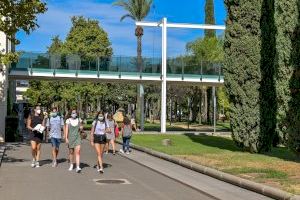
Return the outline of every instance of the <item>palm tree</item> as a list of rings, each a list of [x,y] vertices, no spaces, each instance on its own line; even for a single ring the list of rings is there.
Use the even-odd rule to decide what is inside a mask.
[[[120,20],[122,21],[126,18],[130,18],[134,20],[135,21],[142,21],[149,13],[153,0],[119,0],[114,3],[114,5],[123,7],[128,13],[123,16],[122,16]],[[137,38],[137,66],[139,71],[142,72],[142,37],[144,33],[143,27],[139,26],[137,26],[135,30],[135,35]]]
[[[149,13],[153,0],[119,0],[114,3],[114,5],[123,7],[128,13],[123,16],[122,16],[120,20],[122,21],[126,18],[130,18],[134,20],[135,21],[142,21]],[[135,35],[137,38],[137,68],[140,73],[142,72],[142,45],[143,27],[139,26],[137,26],[135,30]],[[144,128],[144,97],[142,93],[143,89],[143,85],[138,85],[137,89],[138,95],[137,102],[138,106],[138,109],[136,117],[140,117],[140,127],[143,132]]]

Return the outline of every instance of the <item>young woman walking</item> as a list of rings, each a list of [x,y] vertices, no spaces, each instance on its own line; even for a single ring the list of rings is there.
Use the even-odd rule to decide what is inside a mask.
[[[123,153],[129,154],[130,152],[130,141],[132,134],[132,127],[130,119],[126,116],[124,118],[122,129],[123,146],[123,149],[120,149],[120,152]]]
[[[66,120],[65,133],[65,137],[67,145],[68,143],[69,152],[69,156],[70,164],[69,171],[72,171],[74,166],[74,158],[75,156],[76,168],[76,172],[79,173],[81,172],[80,163],[80,150],[81,142],[80,131],[82,131],[83,130],[82,121],[78,116],[77,112],[74,108],[71,112],[71,117]]]
[[[27,122],[27,128],[29,129],[30,135],[31,147],[31,151],[33,159],[31,165],[32,168],[36,167],[36,168],[40,167],[39,160],[40,160],[41,150],[41,144],[43,140],[43,127],[45,127],[45,119],[42,115],[41,108],[40,106],[35,106],[34,111],[34,113],[28,117]]]
[[[106,134],[107,143],[106,144],[105,151],[107,155],[108,153],[110,144],[112,145],[113,153],[114,156],[116,151],[115,148],[115,128],[117,125],[117,124],[113,118],[112,114],[108,114],[107,116],[107,120],[108,130]]]
[[[104,173],[103,168],[103,154],[106,142],[106,133],[108,130],[108,125],[106,122],[103,112],[98,112],[92,124],[91,135],[91,145],[94,146],[97,156],[97,171],[101,173]]]

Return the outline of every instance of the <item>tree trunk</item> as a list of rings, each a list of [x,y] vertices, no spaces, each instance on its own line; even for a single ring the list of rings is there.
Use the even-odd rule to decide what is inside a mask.
[[[140,124],[140,128],[142,132],[144,129],[144,88],[142,84],[138,84],[137,89],[137,93],[138,97],[137,98],[137,113],[136,118],[137,116],[137,120]],[[135,31],[135,35],[137,36],[137,68],[138,72],[142,73],[142,42],[143,28],[139,26],[138,25]]]

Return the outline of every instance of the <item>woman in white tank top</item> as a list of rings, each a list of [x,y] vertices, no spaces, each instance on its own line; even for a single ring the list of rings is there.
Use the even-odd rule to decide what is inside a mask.
[[[92,124],[91,135],[91,145],[95,147],[95,150],[97,154],[97,171],[101,173],[103,173],[103,158],[104,148],[107,140],[106,139],[106,133],[109,128],[107,123],[106,122],[103,112],[98,112]]]

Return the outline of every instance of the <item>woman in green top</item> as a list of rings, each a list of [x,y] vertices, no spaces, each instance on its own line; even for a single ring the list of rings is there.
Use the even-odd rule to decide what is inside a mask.
[[[75,154],[76,167],[76,171],[77,173],[81,172],[80,163],[80,148],[81,142],[80,131],[82,131],[83,130],[82,121],[77,115],[77,112],[74,108],[71,113],[71,117],[66,120],[66,126],[65,130],[66,142],[68,145],[69,150],[69,154],[70,164],[69,171],[73,171],[74,155]]]

